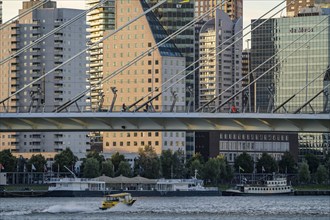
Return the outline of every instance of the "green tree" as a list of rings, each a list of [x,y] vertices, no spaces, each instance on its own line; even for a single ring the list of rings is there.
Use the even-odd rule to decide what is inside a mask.
[[[13,156],[9,149],[7,149],[5,150],[0,151],[0,165],[1,163],[4,169],[0,171],[2,172],[15,172],[16,170],[17,157]]]
[[[71,148],[67,148],[60,153],[54,156],[53,170],[55,171],[59,169],[60,172],[68,172],[65,168],[64,166],[66,166],[73,171],[73,169],[78,159],[73,153],[70,149]]]
[[[139,156],[138,157],[135,163],[135,175],[139,174],[139,175],[147,178],[156,179],[159,177],[160,171],[160,161],[153,147],[149,146],[145,146],[144,148],[140,148],[138,151]]]
[[[107,160],[103,162],[102,161],[101,175],[103,175],[103,174],[107,176],[112,177],[114,176],[114,167],[111,160]]]
[[[214,158],[210,158],[205,164],[204,166],[203,173],[203,178],[206,183],[209,183],[215,185],[217,184],[220,176],[220,164],[218,159]]]
[[[320,161],[318,157],[316,155],[312,154],[307,154],[306,153],[305,158],[309,166],[310,171],[311,173],[315,173],[320,163]]]
[[[162,175],[165,179],[169,179],[173,176],[171,176],[172,172],[172,164],[173,166],[172,159],[173,155],[172,150],[168,149],[167,150],[163,150],[161,154],[160,159]]]
[[[116,175],[117,176],[124,175],[122,176],[130,177],[132,176],[132,172],[131,167],[129,163],[130,162],[125,161],[121,161],[118,167],[118,169]]]
[[[291,153],[287,152],[286,152],[282,155],[281,159],[278,164],[279,168],[279,171],[282,173],[296,173],[296,163],[294,159],[294,158]]]
[[[196,169],[199,176],[202,172],[204,165],[204,160],[200,153],[197,153],[187,161],[185,165],[187,172],[187,178],[191,178],[191,177],[195,176],[195,171]]]
[[[173,176],[173,177],[179,179],[184,178],[185,174],[184,157],[184,152],[180,149],[176,151],[175,151],[172,157]]]
[[[309,182],[311,178],[311,176],[308,163],[304,161],[300,166],[299,171],[299,179],[301,183],[309,183]]]
[[[121,161],[125,161],[125,156],[123,155],[118,152],[117,152],[111,156],[111,160],[113,165],[114,165],[114,169],[115,173],[117,172],[119,165]]]
[[[244,152],[235,158],[235,162],[234,167],[235,167],[235,171],[239,172],[239,167],[240,167],[245,171],[241,171],[247,173],[252,173],[254,168],[254,162],[251,156],[245,152]]]
[[[268,154],[267,153],[263,153],[261,157],[258,160],[256,165],[257,171],[258,172],[260,173],[263,172],[269,173],[276,172],[278,168],[277,164],[274,158]],[[264,169],[264,171],[262,171],[262,166]]]
[[[81,172],[84,173],[84,169],[86,162],[87,159],[89,158],[93,158],[97,160],[99,164],[100,170],[102,167],[102,163],[105,161],[104,156],[99,154],[100,153],[95,151],[91,151],[86,154],[86,158],[84,158],[82,159],[82,163],[80,167]],[[101,170],[100,171],[101,173]]]
[[[85,178],[94,178],[100,176],[100,171],[99,173],[100,168],[99,165],[99,161],[97,159],[93,158],[88,158],[85,160],[84,171],[83,169],[83,174]]]
[[[225,158],[222,156],[218,156],[216,159],[218,160],[219,168],[219,182],[223,182],[222,183],[227,179],[227,164]]]
[[[319,184],[323,184],[323,183],[327,182],[328,178],[328,171],[324,165],[319,165],[316,172],[316,177],[317,181]]]
[[[32,167],[32,163],[36,169],[34,172],[44,172],[44,168],[46,164],[46,160],[44,156],[40,154],[36,154],[38,155],[32,155],[30,159],[29,159],[27,163],[27,167],[28,171],[31,171]]]
[[[186,168],[188,169],[188,174],[190,174],[190,176],[188,176],[188,178],[195,177],[195,171],[196,173],[196,178],[203,178],[203,176],[201,176],[204,167],[203,164],[201,164],[200,160],[196,159],[191,162],[190,167]]]

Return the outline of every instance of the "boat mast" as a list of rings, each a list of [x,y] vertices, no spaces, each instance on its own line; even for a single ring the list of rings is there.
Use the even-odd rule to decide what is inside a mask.
[[[66,166],[64,164],[64,168],[65,168],[72,174],[75,179],[77,178],[75,174]]]

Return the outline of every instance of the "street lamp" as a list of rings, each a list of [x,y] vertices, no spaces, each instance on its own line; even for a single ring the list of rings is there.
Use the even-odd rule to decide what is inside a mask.
[[[306,51],[307,56],[306,54],[306,92],[305,99],[305,103],[307,103],[308,99],[308,68],[309,52],[310,47],[308,44],[306,47],[307,50]],[[306,108],[306,114],[307,112],[307,106]]]

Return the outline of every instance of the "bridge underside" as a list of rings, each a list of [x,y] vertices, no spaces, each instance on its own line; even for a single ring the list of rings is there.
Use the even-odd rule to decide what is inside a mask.
[[[0,113],[0,132],[5,132],[58,131],[139,131],[211,131],[215,130],[248,131],[266,131],[309,132],[317,132],[326,133],[330,132],[330,114],[266,114],[250,113],[240,114],[218,113],[144,113],[117,112],[115,113],[104,112],[86,113]]]

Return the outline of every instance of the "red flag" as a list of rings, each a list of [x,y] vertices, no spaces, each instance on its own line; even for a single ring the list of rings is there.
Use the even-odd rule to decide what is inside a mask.
[[[5,169],[3,165],[0,163],[0,171]]]

